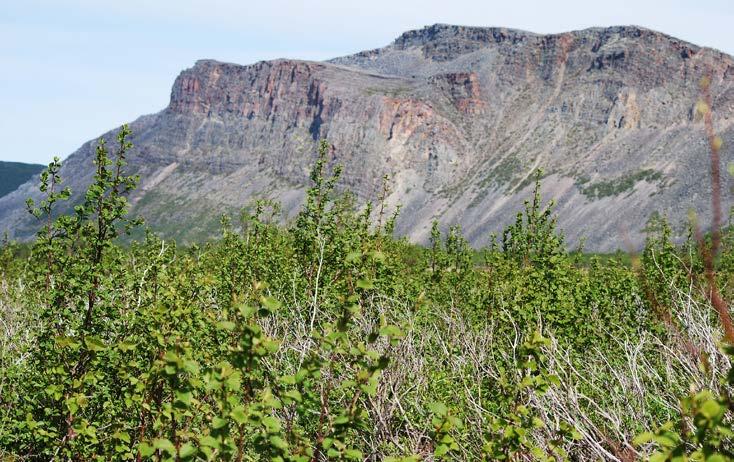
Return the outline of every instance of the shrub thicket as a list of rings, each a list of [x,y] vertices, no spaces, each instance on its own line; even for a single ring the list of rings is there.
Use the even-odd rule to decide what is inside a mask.
[[[690,248],[674,246],[666,222],[653,225],[640,265],[627,265],[615,259],[583,259],[569,252],[555,225],[552,204],[543,205],[537,175],[535,194],[501,238],[485,249],[472,250],[457,226],[444,233],[434,224],[430,246],[424,249],[392,236],[396,215],[385,216],[386,187],[376,206],[357,207],[353,198],[336,190],[341,169],[330,165],[328,144],[321,142],[304,207],[291,226],[282,227],[277,204],[262,200],[236,217],[222,217],[220,240],[184,249],[147,231],[143,240],[121,247],[119,237],[141,223],[127,216],[127,197],[138,181],[124,172],[130,132],[123,126],[112,155],[102,141],[96,152],[94,181],[72,213],[59,215],[59,203],[71,196],[61,185],[58,160],[40,177],[44,201],[27,204],[41,227],[29,253],[6,240],[0,255],[0,315],[5,330],[0,341],[0,452],[6,460],[257,460],[292,461],[349,460],[507,460],[628,459],[649,453],[661,461],[690,454],[695,459],[731,456],[731,400],[722,379],[729,367],[728,356],[717,349],[720,330],[710,309],[702,266]],[[731,248],[718,260],[722,284],[731,277]]]

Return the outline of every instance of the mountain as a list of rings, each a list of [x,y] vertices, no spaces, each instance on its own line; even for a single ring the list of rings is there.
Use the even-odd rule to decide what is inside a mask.
[[[714,117],[718,134],[723,138],[722,162],[731,160],[734,137],[734,60],[729,55],[635,26],[599,28],[549,35],[499,28],[468,27],[439,24],[404,33],[388,46],[324,62],[277,60],[243,66],[202,59],[175,80],[167,109],[131,122],[136,148],[130,159],[130,169],[141,175],[141,185],[132,198],[134,213],[144,215],[151,226],[167,235],[192,242],[214,234],[220,213],[235,211],[262,196],[279,200],[289,217],[300,209],[318,139],[327,138],[333,145],[333,160],[345,166],[342,186],[355,192],[361,202],[377,198],[383,175],[389,175],[392,189],[388,204],[403,204],[396,231],[415,241],[426,241],[434,218],[443,225],[460,224],[472,244],[481,245],[512,220],[532,189],[532,171],[543,168],[543,197],[556,199],[558,220],[571,246],[585,240],[587,250],[604,251],[640,246],[647,219],[656,211],[681,224],[693,208],[704,225],[710,220],[709,154],[701,116],[696,112],[701,77],[710,75]],[[28,182],[0,200],[0,223],[20,239],[32,235],[34,225],[25,214],[22,202],[34,192],[35,182]],[[73,190],[80,191],[92,179],[92,140],[68,157],[61,173]],[[732,202],[731,181],[725,178],[724,203]]]
[[[44,168],[44,165],[13,162],[0,161],[0,197],[1,197],[15,190],[22,184],[27,182],[33,177],[39,175]]]

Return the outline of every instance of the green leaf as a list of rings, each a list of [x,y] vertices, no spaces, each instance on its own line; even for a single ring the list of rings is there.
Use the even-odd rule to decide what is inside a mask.
[[[247,420],[247,415],[243,406],[238,406],[232,410],[230,414],[233,419],[234,420],[239,424],[244,424]]]
[[[96,352],[104,351],[106,349],[106,345],[102,341],[102,340],[97,337],[87,337],[85,340],[85,344],[87,348],[91,351]]]
[[[119,343],[118,342],[117,348],[121,351],[126,352],[134,350],[137,346],[135,343],[128,341],[123,341]]]
[[[186,406],[190,406],[192,398],[192,393],[189,391],[175,391],[175,395],[176,401],[177,401]]]
[[[116,432],[111,436],[115,439],[126,443],[130,443],[130,437],[128,433],[124,432]]]
[[[360,260],[363,253],[359,252],[349,252],[344,260],[348,263],[354,263]]]
[[[263,296],[265,297],[261,297],[261,302],[262,306],[266,308],[268,311],[272,312],[276,311],[281,308],[282,304],[276,299],[272,297],[267,296],[269,297]]]
[[[667,432],[664,434],[657,434],[653,436],[653,440],[661,446],[667,448],[671,448],[676,446],[678,442],[678,438]]]
[[[392,325],[388,325],[380,329],[380,335],[389,337],[394,338],[402,338],[403,334],[401,330],[396,326]]]
[[[277,418],[270,416],[266,416],[262,418],[262,422],[266,429],[267,433],[276,433],[280,431],[281,426],[280,422]]]
[[[181,458],[185,460],[193,458],[198,453],[198,449],[190,443],[185,443],[180,447],[179,454]]]
[[[67,336],[59,336],[54,339],[55,341],[56,346],[60,348],[64,348],[68,347],[75,348],[79,346],[79,343],[72,338]]]
[[[204,436],[199,439],[199,443],[203,446],[209,447],[211,448],[218,449],[220,446],[220,442],[213,437],[209,435],[205,435],[207,436]]]
[[[654,433],[650,432],[644,432],[634,437],[633,441],[633,445],[638,446],[640,446],[648,443],[652,441],[655,435]]]
[[[155,451],[155,448],[145,442],[143,442],[139,444],[138,449],[139,450],[142,457],[145,458],[152,456]]]
[[[703,415],[710,419],[717,417],[721,412],[722,408],[715,400],[711,399],[712,400],[708,400],[701,406],[700,411]]]
[[[380,262],[384,262],[386,258],[384,253],[381,251],[374,251],[370,253],[370,256],[373,261]]]
[[[175,455],[176,451],[175,447],[171,441],[164,438],[160,438],[153,441],[153,448],[164,451],[171,455]]]
[[[221,321],[217,323],[216,327],[219,329],[228,331],[232,331],[236,328],[236,324],[234,322],[224,320],[226,321]]]
[[[171,351],[167,351],[164,355],[163,358],[166,362],[171,363],[179,363],[182,361],[181,360],[177,354]]]
[[[348,459],[355,460],[362,460],[362,452],[356,449],[348,449],[344,451],[344,457]]]
[[[272,446],[276,448],[284,451],[288,449],[288,445],[285,440],[283,440],[280,436],[274,435],[269,436],[269,441]]]
[[[446,445],[439,445],[435,448],[434,452],[434,456],[437,457],[441,457],[445,455],[450,451],[450,447]]]
[[[227,420],[219,417],[214,417],[212,420],[212,428],[216,429],[220,429],[226,426],[228,422]]]
[[[448,408],[442,403],[438,402],[434,402],[430,404],[429,405],[429,409],[436,415],[441,416],[445,416],[448,412]]]
[[[371,280],[363,279],[359,279],[357,282],[356,286],[361,289],[365,290],[374,289],[375,286]]]
[[[284,393],[283,396],[292,400],[298,403],[302,402],[302,397],[301,393],[297,390],[289,390]]]

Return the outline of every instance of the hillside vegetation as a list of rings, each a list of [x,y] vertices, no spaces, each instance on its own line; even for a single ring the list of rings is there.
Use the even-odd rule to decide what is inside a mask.
[[[5,195],[15,190],[19,186],[29,180],[33,176],[39,174],[44,168],[44,166],[39,164],[30,164],[15,162],[0,161],[0,197]]]
[[[71,194],[63,188],[56,160],[40,178],[44,200],[27,204],[41,228],[30,249],[6,241],[0,262],[0,456],[7,461],[210,460],[320,461],[325,460],[413,461],[428,460],[726,460],[732,459],[731,347],[719,348],[731,326],[724,300],[730,298],[734,273],[734,232],[698,239],[695,224],[685,245],[670,243],[671,228],[662,218],[649,223],[646,249],[630,263],[569,253],[556,227],[552,205],[540,198],[538,172],[535,193],[515,222],[483,249],[472,250],[457,226],[443,233],[435,225],[426,249],[392,237],[397,216],[383,213],[390,180],[372,205],[358,209],[352,196],[335,192],[341,167],[329,168],[329,145],[322,141],[303,208],[288,227],[279,226],[279,205],[262,201],[244,209],[240,216],[222,216],[219,240],[184,248],[151,233],[122,246],[124,235],[142,227],[139,221],[127,215],[127,197],[138,181],[124,172],[130,132],[123,126],[111,155],[103,142],[96,149],[94,182],[70,215],[54,213]]]

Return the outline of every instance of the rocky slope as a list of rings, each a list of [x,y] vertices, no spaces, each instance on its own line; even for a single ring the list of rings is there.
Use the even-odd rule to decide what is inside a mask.
[[[131,168],[143,178],[133,198],[134,211],[163,233],[187,240],[201,239],[214,232],[219,213],[234,211],[260,197],[277,198],[291,217],[300,206],[318,138],[326,138],[334,145],[334,161],[345,165],[343,186],[355,192],[362,201],[376,199],[383,174],[391,177],[390,205],[403,204],[397,231],[416,241],[425,241],[434,218],[446,225],[459,223],[472,243],[479,246],[514,218],[531,189],[531,172],[540,166],[547,173],[542,185],[545,196],[556,199],[559,222],[572,246],[585,238],[587,250],[605,251],[640,245],[647,219],[654,211],[666,214],[675,222],[683,222],[690,208],[696,210],[704,223],[709,215],[708,154],[703,125],[695,109],[701,76],[711,74],[714,112],[718,133],[724,139],[723,162],[729,162],[734,134],[734,60],[730,56],[639,27],[598,28],[553,35],[541,35],[509,29],[436,25],[405,33],[386,47],[324,62],[277,60],[245,66],[205,60],[182,72],[173,85],[169,106],[159,113],[142,117],[132,123],[136,148],[130,160]],[[31,181],[0,200],[0,225],[22,238],[31,235],[34,223],[27,218],[22,203],[35,187]],[[91,176],[92,141],[68,157],[62,172],[74,190],[80,191]],[[731,197],[727,177],[724,198],[728,207]]]

